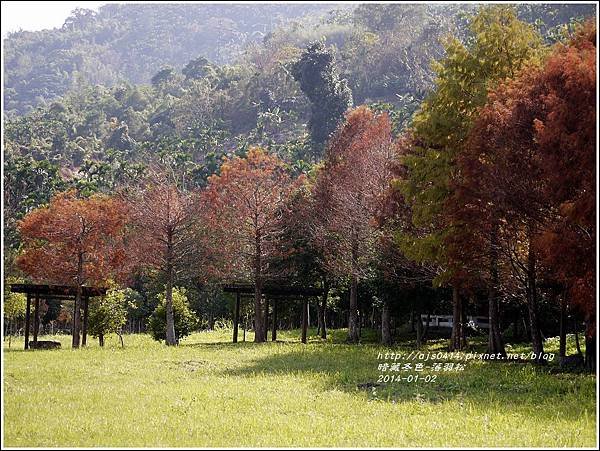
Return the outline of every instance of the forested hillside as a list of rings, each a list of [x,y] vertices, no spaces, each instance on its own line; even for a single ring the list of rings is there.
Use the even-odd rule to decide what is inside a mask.
[[[459,13],[473,9],[467,6],[384,5],[360,6],[340,4],[202,5],[181,5],[107,4],[96,11],[83,9],[74,10],[61,28],[36,32],[21,31],[9,34],[5,41],[5,112],[22,114],[37,106],[86,84],[112,86],[121,82],[148,84],[153,76],[165,65],[180,69],[192,59],[203,57],[218,65],[239,63],[251,47],[301,47],[310,40],[323,39],[338,50],[343,60],[348,62],[345,73],[352,81],[358,96],[394,94],[394,90],[420,89],[430,78],[429,64],[431,57],[439,56],[437,41],[443,34],[453,30]],[[589,13],[591,8],[585,5],[520,5],[521,16],[547,30]],[[409,77],[405,73],[412,70],[418,72]],[[403,66],[397,66],[404,56]],[[430,52],[424,48],[434,45]]]
[[[149,83],[151,77],[164,65],[172,65],[179,68],[197,56],[204,56],[217,63],[230,63],[242,54],[246,45],[260,41],[276,27],[297,20],[310,21],[312,15],[318,16],[331,7],[324,5],[232,5],[222,4],[202,5],[194,4],[188,5],[166,4],[159,7],[148,4],[107,4],[96,11],[84,9],[76,9],[60,29],[33,32],[23,31],[10,34],[5,41],[6,80],[5,85],[5,110],[23,113],[41,102],[63,94],[72,88],[87,83],[92,84],[113,85],[121,81],[136,83]]]
[[[60,29],[9,34],[4,42],[3,433],[6,446],[311,447],[593,447],[597,442],[596,393],[597,361],[597,5],[548,3],[176,4],[108,4],[97,11],[75,10]]]

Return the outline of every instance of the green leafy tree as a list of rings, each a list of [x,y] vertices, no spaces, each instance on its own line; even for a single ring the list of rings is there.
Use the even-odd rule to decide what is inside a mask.
[[[9,339],[9,348],[11,344],[11,327],[14,323],[14,322],[24,318],[26,309],[26,295],[21,293],[14,293],[9,290],[9,284],[14,283],[23,282],[15,278],[8,277],[4,286],[3,309],[5,324],[5,335],[8,335]]]
[[[158,87],[173,80],[175,75],[174,70],[171,66],[167,66],[159,70],[151,79],[152,86]]]
[[[105,296],[91,299],[90,303],[89,324],[89,331],[91,335],[98,338],[100,346],[104,346],[104,340],[105,336],[111,333],[116,333],[119,337],[123,346],[123,339],[121,333],[122,329],[126,322],[128,309],[131,305],[129,289],[120,289],[112,287]]]
[[[48,202],[53,195],[65,189],[69,185],[61,178],[59,165],[47,160],[36,161],[29,156],[9,155],[4,162],[4,214],[6,255],[13,253],[18,247],[20,241],[17,232],[17,221],[30,211]]]
[[[188,79],[197,79],[208,78],[211,80],[215,79],[218,75],[218,67],[216,67],[207,59],[203,57],[199,57],[192,60],[182,69],[182,74]]]
[[[309,45],[301,57],[292,67],[292,75],[300,84],[301,89],[311,102],[311,115],[308,125],[311,135],[315,155],[320,156],[327,141],[342,120],[346,111],[352,106],[352,93],[346,81],[341,78],[334,63],[333,54],[325,48],[324,43],[317,42]]]
[[[186,289],[182,287],[174,287],[172,297],[175,328],[175,335],[177,342],[189,335],[197,326],[197,318],[194,312],[190,309]],[[158,294],[159,303],[149,320],[148,326],[152,336],[156,341],[166,340],[166,306],[164,293]]]

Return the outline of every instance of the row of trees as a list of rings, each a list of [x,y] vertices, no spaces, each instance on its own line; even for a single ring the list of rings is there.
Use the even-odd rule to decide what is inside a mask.
[[[365,5],[343,8],[322,16],[324,5],[273,7],[282,17],[304,17],[274,30],[226,65],[212,53],[203,53],[194,36],[210,30],[222,15],[244,19],[239,28],[271,29],[279,19],[267,26],[260,8],[202,6],[168,5],[157,7],[161,14],[138,5],[109,5],[96,14],[91,11],[77,11],[64,29],[37,33],[19,32],[7,38],[7,86],[5,104],[8,113],[13,95],[27,97],[35,91],[26,80],[43,84],[63,75],[79,80],[75,86],[61,85],[61,90],[45,89],[47,101],[23,116],[7,114],[4,137],[6,264],[9,268],[19,245],[16,223],[25,213],[47,202],[52,195],[71,187],[86,193],[99,192],[110,193],[144,172],[146,161],[159,158],[181,166],[188,174],[188,183],[205,187],[208,176],[218,171],[222,156],[243,155],[253,145],[267,148],[293,167],[294,173],[309,172],[311,164],[321,161],[327,139],[343,118],[343,112],[353,104],[367,104],[377,111],[389,111],[395,134],[405,127],[427,91],[432,90],[435,74],[430,68],[431,59],[440,59],[445,51],[439,40],[450,32],[463,42],[468,35],[468,14],[476,9],[473,5]],[[556,30],[572,25],[573,19],[594,11],[587,5],[518,5],[516,14],[543,31],[544,42],[559,39]],[[107,62],[111,56],[99,58],[96,53],[106,51],[113,55],[125,51],[111,71],[126,70],[125,82],[101,77],[100,61]],[[86,62],[73,73],[66,69],[47,75],[71,57],[73,51]],[[185,26],[172,30],[172,23],[211,23],[207,28],[191,30]],[[220,42],[214,37],[201,40],[204,46]],[[151,42],[146,49],[138,49],[137,42]],[[112,20],[122,24],[118,29],[108,25]],[[319,44],[307,45],[312,39],[319,39]],[[134,33],[134,46],[127,45]],[[177,48],[165,53],[177,41]],[[171,36],[166,41],[154,37]],[[197,54],[186,47],[191,43]],[[66,67],[78,66],[66,61]]]
[[[470,21],[468,39],[445,41],[445,56],[436,66],[435,86],[404,133],[397,137],[393,116],[365,106],[349,110],[340,121],[341,111],[351,105],[351,97],[321,45],[311,46],[295,66],[294,75],[313,104],[312,146],[326,143],[324,158],[302,174],[272,151],[254,147],[226,157],[204,184],[192,183],[193,175],[174,158],[156,158],[147,171],[109,194],[88,196],[82,191],[56,195],[47,206],[27,214],[18,226],[23,247],[17,265],[34,279],[81,285],[103,283],[108,279],[133,284],[143,276],[155,279],[164,289],[167,344],[176,344],[172,294],[175,285],[208,285],[230,280],[249,280],[255,284],[254,311],[255,340],[264,341],[267,312],[262,289],[272,281],[324,287],[326,293],[319,306],[319,330],[326,335],[325,316],[329,289],[348,292],[348,340],[356,343],[360,338],[360,322],[368,302],[380,312],[381,340],[389,345],[393,338],[389,322],[401,296],[418,299],[417,312],[433,310],[450,288],[454,316],[451,349],[462,349],[466,344],[465,312],[485,299],[490,320],[489,352],[504,353],[502,318],[526,305],[528,331],[536,354],[543,350],[540,307],[577,314],[585,318],[588,361],[593,366],[595,335],[594,313],[595,173],[595,26],[589,22],[565,43],[548,48],[534,28],[518,19],[513,9],[502,6],[484,7]],[[318,103],[328,99],[331,110],[325,123],[317,120],[324,107]],[[76,307],[74,333],[78,328]]]
[[[257,341],[264,341],[265,311],[262,289],[265,283],[300,275],[306,283],[314,272],[351,277],[351,339],[358,342],[357,287],[359,278],[365,277],[369,260],[368,251],[376,244],[370,220],[377,197],[383,193],[389,183],[389,174],[385,167],[394,159],[390,124],[386,115],[376,116],[364,106],[347,114],[347,121],[332,140],[330,157],[324,167],[317,170],[312,180],[304,176],[294,179],[280,159],[259,148],[251,148],[246,156],[224,160],[218,175],[211,176],[205,190],[184,190],[176,173],[158,169],[141,182],[112,196],[94,195],[86,198],[72,190],[53,197],[49,204],[30,213],[18,225],[24,248],[17,260],[18,267],[36,281],[72,284],[81,287],[85,284],[105,284],[108,279],[124,282],[140,270],[155,274],[165,283],[166,339],[167,344],[176,344],[172,295],[174,283],[186,277],[205,283],[211,280],[251,280],[255,285],[255,336]],[[73,346],[79,346],[81,289],[75,301],[73,324]],[[313,251],[324,257],[309,255]]]
[[[525,295],[533,350],[539,355],[544,349],[539,323],[539,299],[541,290],[562,303],[562,314],[572,306],[585,314],[589,365],[595,351],[594,288],[595,195],[593,185],[595,177],[595,26],[588,22],[567,44],[555,46],[549,54],[532,28],[516,20],[511,10],[496,10],[492,14],[480,13],[472,23],[475,38],[466,47],[456,41],[448,42],[448,54],[439,66],[436,89],[421,107],[400,149],[407,173],[399,188],[409,208],[413,231],[400,232],[397,238],[403,252],[415,260],[438,267],[435,283],[452,285],[454,292],[454,325],[452,347],[460,350],[464,345],[464,331],[455,326],[463,323],[462,298],[481,291],[487,292],[490,318],[489,351],[505,354],[499,320],[500,303]]]

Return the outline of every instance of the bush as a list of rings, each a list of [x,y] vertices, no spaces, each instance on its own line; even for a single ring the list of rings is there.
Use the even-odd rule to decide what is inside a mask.
[[[197,326],[197,319],[195,314],[189,307],[189,303],[187,297],[187,291],[183,288],[174,287],[173,292],[173,303],[175,326],[175,334],[177,341],[189,335]],[[158,341],[166,340],[166,316],[165,293],[158,294],[159,303],[148,321],[148,328],[153,338]]]
[[[91,335],[99,338],[100,346],[104,346],[104,337],[110,333],[115,333],[120,334],[122,328],[125,324],[127,319],[127,310],[130,305],[128,297],[130,290],[123,290],[113,287],[107,291],[105,296],[90,299],[89,325],[88,330]]]

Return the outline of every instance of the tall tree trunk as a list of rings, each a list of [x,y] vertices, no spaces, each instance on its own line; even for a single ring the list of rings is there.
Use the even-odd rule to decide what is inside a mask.
[[[272,321],[271,319],[272,329],[271,340],[276,342],[277,336],[277,332],[278,320],[277,316],[278,314],[277,309],[278,311],[278,304],[277,300],[274,299],[272,305]]]
[[[500,328],[498,303],[495,290],[491,287],[488,294],[489,298],[488,300],[489,314],[489,327],[488,348],[488,352],[494,354],[499,354],[506,357],[506,354],[503,338]]]
[[[381,316],[381,332],[382,330],[381,340],[383,345],[390,346],[392,345],[392,338],[391,329],[390,316],[389,299],[386,297],[384,297]]]
[[[530,330],[533,351],[536,355],[536,362],[541,363],[541,358],[543,351],[543,343],[539,326],[538,318],[536,276],[536,257],[532,242],[533,236],[530,231],[529,238],[528,260],[527,271],[527,303],[529,316]]]
[[[167,260],[166,277],[167,277],[165,301],[166,321],[166,345],[173,346],[177,344],[177,340],[175,331],[175,327],[173,303],[173,261],[174,257],[173,254],[172,233],[169,233],[167,237],[168,240],[167,245]]]
[[[559,365],[562,366],[564,365],[566,357],[566,352],[567,318],[566,300],[564,294],[560,300],[559,328]],[[554,292],[553,295],[554,298]]]
[[[418,350],[422,345],[423,333],[423,327],[421,315],[421,310],[420,305],[416,310],[416,346]]]
[[[450,344],[450,351],[457,351],[462,350],[463,340],[462,334],[463,334],[461,321],[462,317],[462,306],[461,297],[457,286],[453,286],[453,323]],[[416,315],[419,316],[416,320],[420,321],[420,316]]]
[[[103,334],[99,334],[98,336],[99,342],[99,346],[102,347],[104,346],[104,336]]]
[[[352,268],[349,307],[348,342],[353,343],[358,343],[360,338],[360,334],[358,320],[358,273],[358,238],[353,231],[353,241],[351,254]]]
[[[34,322],[34,330],[33,339],[34,347],[37,348],[38,337],[39,333],[40,325],[40,298],[38,293],[36,293],[35,298]]]
[[[588,315],[585,322],[586,324],[585,342],[586,346],[585,355],[585,366],[587,371],[591,372],[595,372],[596,368],[596,345],[597,347],[596,338],[596,330],[595,319],[594,315]]]
[[[353,274],[351,277],[351,281],[349,305],[349,313],[348,336],[347,341],[350,343],[358,343],[360,334],[359,330],[358,317],[358,301],[357,297],[358,285],[358,280],[357,276]]]
[[[264,299],[264,342],[268,341],[269,318],[269,300],[267,296],[265,296]]]
[[[243,342],[247,341],[246,340],[246,333],[248,322],[248,317],[246,314],[243,324]]]
[[[526,338],[530,338],[531,334],[530,333],[530,329],[529,316],[527,306],[525,306],[525,311],[521,311],[520,307],[519,309],[521,316],[522,322],[524,329],[524,334]]]
[[[239,290],[236,294],[236,300],[234,309],[233,330],[233,343],[237,343],[238,342],[238,338],[240,314],[240,310],[241,296]]]
[[[263,310],[262,287],[262,261],[261,238],[258,233],[255,238],[255,265],[254,269],[255,285],[255,336],[254,340],[257,344],[265,341],[265,324],[264,320],[265,316]]]
[[[72,340],[72,348],[78,348],[80,344],[80,313],[82,298],[83,272],[83,253],[79,251],[78,256],[77,284],[77,288],[74,305],[73,323]]]
[[[493,354],[499,354],[505,357],[506,353],[500,326],[499,309],[497,296],[498,278],[497,236],[497,225],[494,224],[491,234],[490,253],[490,284],[488,288],[489,331],[488,344],[488,353]]]
[[[308,302],[306,297],[302,297],[302,314],[301,337],[301,342],[304,344],[308,343],[307,342],[307,338],[308,320]]]
[[[574,328],[574,332],[576,348],[578,355],[583,356],[582,350],[581,349],[579,337],[578,326],[579,326],[577,321],[575,321]]]
[[[30,331],[31,309],[31,294],[27,292],[26,299],[25,325],[24,338],[25,339],[24,348],[25,350],[29,349],[29,337]]]
[[[87,342],[88,317],[89,316],[88,312],[89,306],[89,298],[90,297],[86,296],[83,301],[83,315],[82,336],[81,346],[86,346]]]
[[[422,340],[424,342],[426,341],[430,328],[431,317],[431,313],[432,312],[428,311],[425,326],[423,331]]]
[[[364,313],[359,310],[357,311],[358,317],[358,325],[359,323],[358,335],[359,337],[362,336],[362,329],[364,325],[365,322]]]
[[[460,315],[461,313],[460,322],[460,331],[461,349],[466,349],[467,345],[467,311],[468,303],[461,301],[461,306]]]
[[[327,302],[329,290],[329,285],[326,280],[323,285],[323,289],[324,289],[320,305],[319,312],[319,325],[320,335],[322,339],[327,339],[326,311],[327,307]]]
[[[376,329],[375,322],[375,312],[376,310],[374,305],[373,304],[371,314],[369,319],[370,325],[368,326],[372,329]]]

